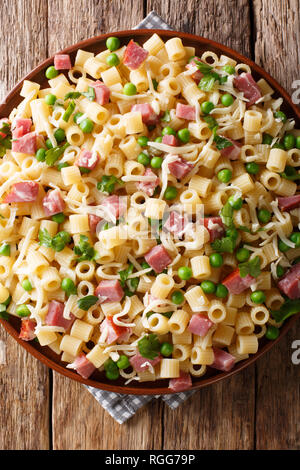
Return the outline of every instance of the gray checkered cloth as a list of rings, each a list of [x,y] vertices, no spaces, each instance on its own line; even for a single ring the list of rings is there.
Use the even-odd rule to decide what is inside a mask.
[[[193,391],[185,392],[169,395],[158,395],[154,396],[150,395],[126,395],[103,391],[93,387],[86,387],[88,390],[107,412],[120,424],[122,424],[132,417],[143,406],[149,402],[154,398],[161,398],[171,409],[175,409],[189,397],[194,393]],[[143,21],[137,25],[134,29],[162,29],[169,30],[173,29],[154,11],[151,11]]]

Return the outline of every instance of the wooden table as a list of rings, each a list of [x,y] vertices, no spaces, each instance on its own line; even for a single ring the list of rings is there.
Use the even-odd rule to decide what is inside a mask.
[[[0,329],[0,338],[7,344],[7,365],[0,370],[0,449],[223,449],[300,449],[300,419],[299,366],[293,365],[291,359],[293,341],[300,338],[300,325],[294,327],[282,342],[256,364],[231,379],[198,392],[176,411],[172,411],[158,399],[141,410],[127,424],[119,425],[107,414],[83,386],[52,372],[28,354]],[[272,75],[291,93],[293,80],[300,80],[300,0],[198,0],[20,0],[1,0],[0,5],[0,91],[2,99],[22,76],[47,57],[67,46],[86,38],[106,32],[131,28],[144,18],[151,10],[155,10],[175,29],[193,33],[219,41],[252,58]]]

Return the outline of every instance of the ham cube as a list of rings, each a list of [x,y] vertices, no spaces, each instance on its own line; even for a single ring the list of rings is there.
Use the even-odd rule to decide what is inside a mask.
[[[82,149],[75,161],[75,165],[82,168],[85,168],[91,171],[95,168],[99,160],[99,156],[97,152],[96,151],[92,152],[85,149]]]
[[[164,135],[162,139],[162,143],[166,145],[175,146],[173,147],[179,146],[179,142],[177,138],[173,135]]]
[[[214,356],[214,361],[209,367],[219,370],[224,371],[229,371],[234,367],[235,363],[235,357],[230,354],[227,352],[221,349],[215,347],[213,348]]]
[[[85,354],[80,352],[79,356],[76,357],[74,362],[70,364],[67,365],[67,368],[74,369],[80,375],[85,379],[88,379],[91,375],[96,369],[94,365],[87,359]]]
[[[300,297],[300,262],[296,264],[282,277],[278,283],[278,286],[281,291],[291,299],[299,299]]]
[[[137,187],[139,190],[144,192],[150,197],[154,194],[155,188],[160,184],[160,180],[154,172],[149,168],[147,168],[143,176],[154,176],[157,178],[153,181],[146,182],[142,182],[138,183]]]
[[[30,155],[35,155],[37,147],[37,137],[36,132],[30,132],[17,139],[12,141],[12,151],[16,152],[23,153]]]
[[[168,166],[170,173],[178,179],[182,179],[183,178],[190,172],[193,167],[193,165],[189,163],[182,159],[183,158],[178,157],[178,159],[168,164]]]
[[[225,228],[223,223],[221,217],[207,217],[203,219],[202,218],[201,222],[205,227],[208,231],[210,236],[210,242],[211,242],[222,237],[225,233]]]
[[[71,319],[64,318],[63,314],[64,310],[64,304],[61,302],[54,300],[52,300],[49,305],[48,310],[45,321],[46,325],[53,326],[61,327],[65,329],[65,331],[69,330],[73,323],[75,319],[75,316],[71,313],[70,315]]]
[[[228,290],[231,294],[237,295],[241,293],[248,288],[255,282],[255,278],[250,275],[248,275],[242,278],[240,275],[239,267],[237,269],[228,275],[222,282],[222,283]]]
[[[140,112],[141,114],[143,123],[147,125],[155,125],[158,121],[158,116],[154,111],[152,107],[149,103],[143,103],[141,104],[136,104],[132,106],[131,111],[132,112]]]
[[[102,218],[93,214],[89,214],[88,216],[89,222],[89,226],[90,230],[92,233],[96,233],[96,229],[98,224],[102,219]]]
[[[261,93],[259,87],[253,78],[251,74],[252,73],[247,73],[243,72],[238,76],[234,78],[234,85],[239,91],[243,92],[245,98],[249,100],[246,104],[247,108],[248,107],[254,104],[260,97],[261,99]]]
[[[153,367],[158,364],[161,360],[161,356],[159,355],[154,359],[152,360],[141,356],[139,352],[136,352],[138,353],[130,358],[130,363],[134,369],[138,372],[143,372],[149,369],[149,365]]]
[[[47,195],[44,197],[42,203],[45,215],[48,217],[62,212],[65,208],[65,202],[63,201],[61,193],[59,189],[55,189],[55,190],[48,191]]]
[[[192,380],[190,374],[185,372],[181,370],[179,378],[174,378],[169,380],[169,384],[168,388],[175,392],[181,392],[190,389],[192,385]]]
[[[206,335],[211,327],[212,327],[214,323],[208,318],[203,314],[194,314],[192,316],[188,326],[188,330],[192,333],[202,337]]]
[[[300,194],[297,195],[285,197],[278,197],[278,207],[283,211],[289,211],[296,208],[300,207]]]
[[[104,105],[109,103],[110,95],[110,90],[102,81],[98,80],[97,81],[91,84],[90,86],[94,88],[95,92],[95,99],[97,103],[103,106]]]
[[[16,119],[14,128],[12,131],[12,138],[15,139],[19,138],[29,133],[31,129],[32,123],[31,119],[19,118],[17,119]]]
[[[124,291],[119,281],[120,280],[102,280],[98,285],[95,291],[95,295],[99,297],[101,303],[112,302],[117,302],[121,301],[124,295]]]
[[[35,182],[32,181],[28,182],[22,182],[16,183],[12,185],[11,190],[5,197],[3,201],[5,203],[11,203],[34,202],[37,198],[39,190],[39,184]]]
[[[107,328],[107,336],[105,342],[109,345],[117,341],[119,342],[119,343],[123,341],[124,342],[128,341],[129,338],[132,333],[132,329],[129,327],[120,326],[115,324],[113,320],[113,316],[107,316],[105,320],[101,323],[100,329],[101,333]]]
[[[175,235],[180,236],[186,226],[188,222],[187,217],[185,216],[180,215],[179,213],[175,211],[171,211],[169,216],[164,225],[164,229],[165,229]]]
[[[172,260],[167,251],[162,245],[156,245],[147,253],[146,253],[144,257],[146,261],[152,268],[156,273],[160,273],[170,264]]]
[[[21,326],[20,335],[19,333],[19,338],[25,341],[30,341],[34,339],[36,337],[35,332],[36,322],[32,320],[27,318],[28,319],[22,319]]]
[[[226,140],[230,141],[232,144],[232,145],[220,150],[221,155],[228,158],[233,161],[239,159],[241,151],[241,144],[238,142],[233,140],[226,137]]]
[[[112,195],[104,199],[101,204],[103,206],[117,219],[121,216],[125,214],[127,208],[126,199],[121,197],[121,198],[116,195]]]
[[[176,110],[176,116],[179,118],[187,120],[191,120],[191,121],[195,120],[196,116],[195,107],[190,105],[186,105],[181,103],[177,103]]]
[[[67,54],[56,54],[54,57],[54,66],[56,70],[70,70],[72,67],[70,56]]]
[[[128,44],[125,50],[123,61],[124,65],[125,65],[132,70],[135,70],[139,68],[146,59],[148,56],[149,52],[144,49],[131,39],[131,40]]]

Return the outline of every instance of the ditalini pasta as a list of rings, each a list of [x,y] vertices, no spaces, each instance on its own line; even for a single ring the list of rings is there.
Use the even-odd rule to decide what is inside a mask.
[[[0,316],[9,322],[10,315],[21,318],[20,338],[50,347],[67,367],[75,369],[82,377],[89,378],[98,368],[110,381],[122,377],[127,382],[169,379],[169,387],[176,392],[192,387],[192,376],[203,377],[208,367],[228,372],[240,361],[257,352],[260,338],[275,339],[284,320],[300,310],[300,196],[297,192],[300,160],[300,130],[295,129],[295,121],[280,110],[283,99],[272,97],[273,91],[263,78],[256,83],[247,64],[238,64],[231,58],[208,51],[198,56],[177,37],[164,41],[155,33],[142,46],[133,41],[122,45],[117,37],[108,38],[105,51],[96,54],[78,49],[73,67],[69,55],[58,54],[46,72],[50,85],[42,90],[39,84],[25,79],[20,94],[23,100],[0,124]]]

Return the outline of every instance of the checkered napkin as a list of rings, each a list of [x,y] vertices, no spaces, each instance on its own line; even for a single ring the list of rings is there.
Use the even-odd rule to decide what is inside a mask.
[[[124,423],[130,418],[143,406],[149,402],[154,398],[161,398],[171,409],[175,409],[189,397],[194,393],[193,391],[185,392],[169,395],[158,395],[154,396],[150,395],[126,395],[103,391],[93,387],[86,387],[88,390],[107,412],[120,424]],[[133,29],[162,29],[169,30],[173,29],[154,11],[151,11],[145,19]]]

